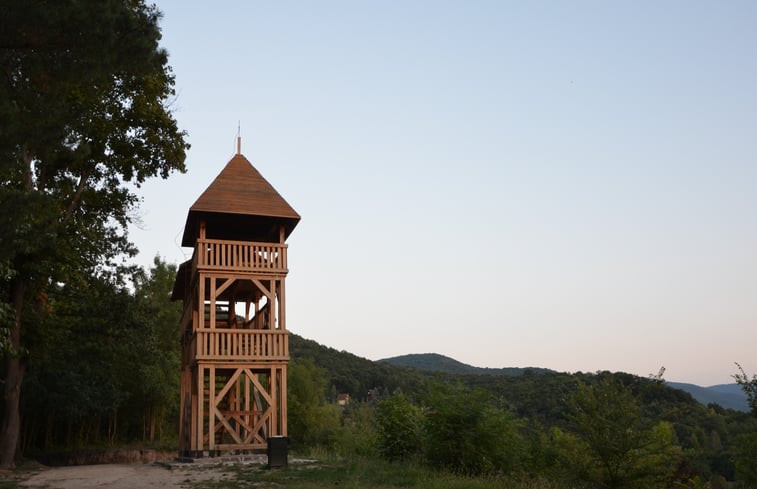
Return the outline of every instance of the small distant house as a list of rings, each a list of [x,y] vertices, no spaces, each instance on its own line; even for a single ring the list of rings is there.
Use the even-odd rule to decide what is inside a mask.
[[[337,404],[341,406],[349,405],[350,401],[350,395],[346,393],[342,393],[344,394],[338,394],[337,399]]]

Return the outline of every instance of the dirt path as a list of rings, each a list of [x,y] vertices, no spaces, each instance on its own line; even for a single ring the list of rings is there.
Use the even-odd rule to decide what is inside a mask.
[[[228,472],[220,470],[218,466],[184,464],[176,466],[167,466],[155,464],[108,464],[104,465],[92,465],[46,468],[32,475],[20,483],[20,487],[55,489],[86,489],[97,488],[120,489],[189,489],[197,482],[209,480],[219,480],[229,477]]]

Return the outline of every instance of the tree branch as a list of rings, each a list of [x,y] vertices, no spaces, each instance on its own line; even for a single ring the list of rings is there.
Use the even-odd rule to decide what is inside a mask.
[[[89,171],[84,171],[80,177],[77,187],[71,200],[65,211],[63,218],[63,223],[67,223],[71,218],[74,212],[78,206],[81,200],[81,196],[86,186],[86,184],[91,172]]]

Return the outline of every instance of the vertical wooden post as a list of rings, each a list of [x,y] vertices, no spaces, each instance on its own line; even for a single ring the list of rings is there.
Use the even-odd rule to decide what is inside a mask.
[[[235,389],[234,410],[238,412],[241,411],[241,382],[245,375],[240,375],[235,382]],[[240,433],[240,424],[236,423],[235,429],[238,437]]]
[[[215,329],[216,325],[216,301],[215,303],[216,295],[216,277],[213,275],[211,275],[210,280],[210,287],[209,294],[210,304],[209,308],[210,326],[211,329]]]
[[[251,407],[250,400],[251,402],[250,394],[251,396],[250,389],[250,379],[246,373],[241,377],[244,377],[245,385],[245,414],[244,418],[245,422],[248,426],[252,426],[256,420],[251,419],[250,413]]]
[[[189,420],[190,428],[190,443],[189,450],[197,450],[197,425],[195,417],[198,411],[198,398],[196,373],[195,369],[190,380],[192,384],[191,405],[191,413],[192,419]]]
[[[215,365],[211,364],[209,368],[209,377],[208,416],[209,419],[208,428],[209,439],[208,448],[211,452],[215,450],[215,439],[216,409],[215,397],[216,379],[216,370]]]
[[[182,453],[191,449],[191,447],[187,445],[187,438],[189,437],[189,433],[187,433],[187,425],[186,412],[188,399],[187,398],[191,391],[191,371],[188,366],[182,365],[180,381],[180,408],[179,413],[180,417],[179,424],[179,448]]]
[[[198,367],[198,395],[197,418],[196,420],[197,424],[197,435],[195,449],[196,451],[201,452],[204,448],[204,408],[205,397],[204,386],[205,370],[201,364]]]
[[[198,293],[199,298],[198,303],[198,313],[200,318],[199,325],[200,328],[205,328],[205,292],[206,286],[205,279],[205,275],[201,273],[198,273],[199,280]]]
[[[278,301],[279,303],[279,329],[286,330],[286,319],[285,296],[285,279],[282,277],[280,280]]]
[[[270,421],[271,427],[269,436],[278,436],[279,434],[277,412],[277,400],[278,396],[276,386],[276,373],[277,368],[275,366],[270,368],[269,378],[268,381],[269,393],[272,405],[269,406],[271,413]]]
[[[268,299],[269,328],[269,329],[273,330],[277,328],[276,319],[276,306],[275,302],[276,294],[276,281],[274,277],[270,281],[270,296]]]

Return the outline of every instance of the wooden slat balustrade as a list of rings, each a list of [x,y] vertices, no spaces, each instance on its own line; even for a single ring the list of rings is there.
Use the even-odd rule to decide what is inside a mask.
[[[215,269],[249,271],[287,272],[287,265],[286,244],[205,239],[198,239],[195,252],[197,260],[196,266],[201,269]]]
[[[230,361],[241,360],[245,361],[256,360],[289,360],[289,351],[288,332],[278,330],[217,329],[199,329],[196,333],[196,360],[226,360]]]

